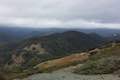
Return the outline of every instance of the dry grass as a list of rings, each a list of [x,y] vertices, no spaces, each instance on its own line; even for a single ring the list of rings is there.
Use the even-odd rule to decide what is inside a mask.
[[[47,72],[52,71],[65,67],[72,65],[76,65],[77,64],[85,61],[88,60],[89,56],[87,53],[82,53],[80,54],[75,54],[65,57],[58,59],[53,60],[44,62],[39,64],[33,68],[40,70],[38,71],[42,72]]]

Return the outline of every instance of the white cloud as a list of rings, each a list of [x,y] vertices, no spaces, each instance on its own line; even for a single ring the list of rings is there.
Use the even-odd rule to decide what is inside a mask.
[[[71,27],[90,28],[97,28],[99,27],[104,28],[102,27],[109,28],[119,28],[120,22],[120,4],[119,6],[120,0],[81,0],[0,0],[0,24],[15,25],[21,26],[25,26],[44,27]]]
[[[88,21],[79,19],[75,20],[69,20],[65,21],[53,19],[52,20],[50,19],[37,19],[33,18],[35,19],[31,18],[8,18],[10,19],[6,18],[6,19],[4,18],[2,19],[0,19],[1,22],[0,23],[1,24],[11,25],[21,27],[29,27],[40,28],[38,27],[48,28],[52,27],[53,28],[59,28],[57,27],[62,28],[113,28],[120,29],[120,23],[101,23],[93,21]]]

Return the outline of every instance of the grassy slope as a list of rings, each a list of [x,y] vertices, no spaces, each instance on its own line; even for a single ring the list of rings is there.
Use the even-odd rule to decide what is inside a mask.
[[[90,57],[90,59],[81,67],[76,69],[75,72],[75,73],[84,74],[106,74],[113,73],[118,70],[120,69],[120,44],[118,44],[112,47],[111,45],[111,47],[107,47],[100,50],[100,52]]]
[[[87,60],[88,60],[89,56],[88,54],[84,53],[79,53],[75,54],[72,54],[72,55],[57,59],[51,60],[46,61],[41,63],[37,65],[33,68],[18,72],[13,72],[15,71],[11,72],[13,73],[9,72],[4,73],[6,78],[8,79],[6,80],[11,80],[15,78],[23,78],[36,73],[43,72],[49,72],[59,69],[73,65],[75,65],[83,62]]]

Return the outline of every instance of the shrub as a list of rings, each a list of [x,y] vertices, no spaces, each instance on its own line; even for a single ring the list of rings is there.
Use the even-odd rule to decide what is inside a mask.
[[[103,58],[96,61],[89,61],[79,68],[75,69],[74,73],[75,71],[75,73],[84,74],[107,74],[112,73],[117,70],[120,69],[120,58],[118,57],[111,57],[107,58]]]

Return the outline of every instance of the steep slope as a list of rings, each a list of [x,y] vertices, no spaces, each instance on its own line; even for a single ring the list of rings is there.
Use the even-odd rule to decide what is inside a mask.
[[[75,73],[84,74],[110,74],[116,72],[120,70],[120,43],[115,43],[117,44],[113,43],[115,44],[111,43],[113,44],[108,44],[110,45],[101,49],[97,52],[94,53],[94,55],[92,55],[89,59],[84,65],[80,67],[75,70]]]

